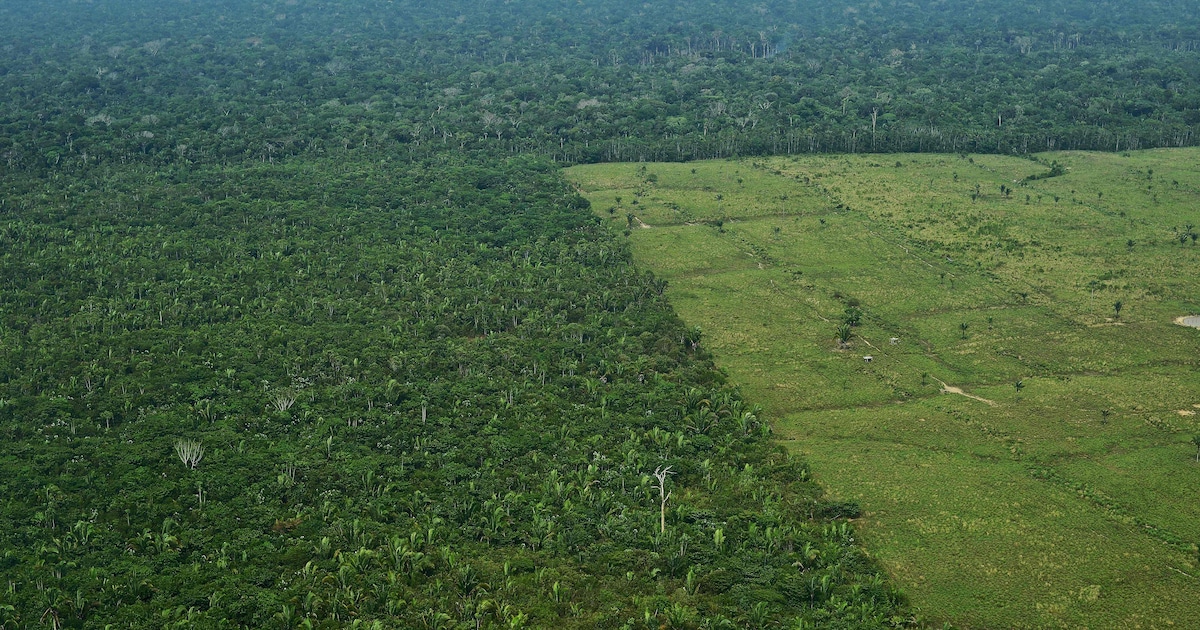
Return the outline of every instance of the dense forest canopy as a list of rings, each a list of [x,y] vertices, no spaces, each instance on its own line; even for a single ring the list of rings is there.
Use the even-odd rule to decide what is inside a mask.
[[[854,543],[852,530],[819,519],[853,514],[855,507],[822,501],[801,463],[769,448],[765,420],[726,387],[705,356],[696,331],[685,329],[661,297],[663,285],[632,266],[623,247],[590,218],[546,163],[516,159],[482,167],[448,162],[394,169],[318,162],[191,169],[186,179],[115,171],[58,190],[10,194],[0,226],[0,468],[0,571],[9,587],[0,598],[0,627],[105,627],[342,627],[356,621],[375,627],[620,627],[634,620],[720,627],[740,618],[832,620],[872,628],[894,616],[898,598]],[[656,498],[654,471],[663,471],[667,505]]]
[[[785,152],[935,150],[1019,153],[1062,148],[1116,149],[1193,144],[1200,119],[1200,29],[1194,4],[1183,2],[729,2],[717,3],[529,0],[521,2],[328,2],[289,0],[281,2],[0,2],[6,46],[0,61],[3,168],[52,168],[98,161],[203,162],[354,150],[376,156],[406,156],[443,147],[542,153],[563,161],[693,158]]]

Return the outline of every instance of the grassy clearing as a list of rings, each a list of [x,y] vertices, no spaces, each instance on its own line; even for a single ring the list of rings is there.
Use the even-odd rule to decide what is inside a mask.
[[[584,169],[576,171],[575,182],[587,191],[592,204],[603,214],[620,222],[628,222],[630,215],[647,224],[660,226],[766,216],[795,215],[821,211],[823,199],[814,189],[797,187],[776,171],[765,170],[759,163],[699,162],[688,164],[665,163],[645,164],[611,164],[602,169]]]
[[[628,232],[637,258],[670,283],[668,291],[683,319],[704,329],[706,343],[750,398],[766,406],[784,443],[804,453],[832,493],[861,501],[867,513],[861,525],[868,547],[886,564],[930,620],[968,627],[1160,627],[1192,624],[1200,615],[1200,509],[1194,497],[1200,474],[1191,437],[1200,431],[1200,332],[1173,324],[1179,315],[1200,313],[1196,280],[1200,246],[1189,236],[1200,222],[1200,150],[1124,154],[1054,153],[1033,160],[993,156],[908,155],[795,157],[686,164],[593,165],[568,170],[602,217]],[[835,342],[836,329],[849,307],[863,312],[846,348]],[[942,393],[943,383],[967,395]]]

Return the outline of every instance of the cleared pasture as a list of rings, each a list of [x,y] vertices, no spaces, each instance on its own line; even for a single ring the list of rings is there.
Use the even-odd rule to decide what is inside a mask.
[[[1200,619],[1200,506],[1195,499],[1200,477],[1193,436],[1200,432],[1200,331],[1173,323],[1180,316],[1200,313],[1200,246],[1192,236],[1200,223],[1200,150],[1162,150],[1128,154],[1052,153],[1029,159],[999,156],[901,155],[792,157],[683,164],[589,165],[567,170],[601,217],[628,233],[637,260],[669,282],[668,293],[685,322],[702,327],[707,345],[749,398],[767,408],[782,443],[804,454],[833,495],[860,501],[866,513],[858,524],[869,548],[890,570],[928,621],[972,628],[1093,627],[1187,627]],[[846,345],[835,340],[848,308],[862,313]]]

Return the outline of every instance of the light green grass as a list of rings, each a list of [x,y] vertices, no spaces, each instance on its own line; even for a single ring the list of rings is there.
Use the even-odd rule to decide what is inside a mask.
[[[643,164],[610,164],[601,169],[579,169],[574,177],[577,184],[588,191],[589,198],[602,215],[625,225],[630,214],[649,225],[669,225],[753,217],[815,214],[828,210],[828,199],[811,188],[798,187],[774,171],[768,171],[759,163],[731,161],[714,161],[687,164],[667,163]]]
[[[917,155],[792,157],[685,164],[591,165],[567,170],[601,217],[629,233],[636,259],[669,281],[668,295],[686,322],[702,327],[707,345],[749,398],[765,406],[783,443],[803,453],[833,495],[859,500],[867,511],[860,524],[867,547],[888,568],[930,622],[982,628],[1189,626],[1200,616],[1200,580],[1195,543],[1200,541],[1199,469],[1190,440],[1200,427],[1200,351],[1200,332],[1172,324],[1176,316],[1200,312],[1200,245],[1180,244],[1176,235],[1188,224],[1200,224],[1200,150],[1134,152],[1129,155],[1055,152],[1033,160],[996,156]],[[859,304],[865,315],[846,349],[835,344],[836,326],[848,304]],[[1025,180],[1056,161],[1067,169],[1059,178]],[[942,381],[988,402],[940,393]]]

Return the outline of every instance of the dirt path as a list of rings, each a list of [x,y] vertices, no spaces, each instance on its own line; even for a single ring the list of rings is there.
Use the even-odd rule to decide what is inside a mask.
[[[633,217],[639,229],[648,229],[652,227],[651,225],[645,223],[638,217]]]
[[[935,378],[942,386],[942,390],[944,393],[957,394],[986,404],[990,406],[997,406],[996,402],[971,394],[965,392],[960,388],[947,385],[946,383],[935,377]]]
[[[942,386],[942,392],[947,393],[960,395],[986,404],[990,406],[996,406],[997,402],[964,392],[961,388],[950,386],[934,376],[934,380],[938,381]],[[879,352],[879,349],[864,338],[859,337],[866,345]]]

